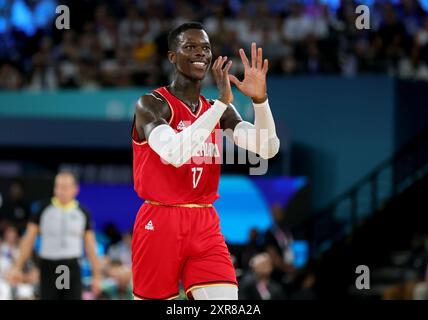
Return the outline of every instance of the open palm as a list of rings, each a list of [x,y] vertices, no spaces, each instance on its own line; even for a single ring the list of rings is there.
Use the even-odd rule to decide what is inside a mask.
[[[265,100],[266,96],[266,76],[268,69],[268,61],[266,58],[263,62],[262,53],[262,48],[257,48],[256,43],[253,42],[251,46],[251,66],[244,50],[240,48],[239,52],[242,62],[244,66],[244,78],[241,82],[233,75],[229,75],[230,81],[235,84],[238,89],[244,94],[249,97],[250,97],[256,102]]]

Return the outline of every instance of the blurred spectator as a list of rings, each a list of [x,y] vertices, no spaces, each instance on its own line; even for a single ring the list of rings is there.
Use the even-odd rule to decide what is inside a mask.
[[[29,81],[28,88],[32,90],[52,90],[57,88],[57,76],[54,64],[50,63],[53,59],[52,48],[52,42],[50,38],[44,38],[41,43],[40,50],[33,55],[32,60],[32,64],[33,68],[31,76]]]
[[[11,286],[6,282],[6,278],[8,273],[12,267],[15,260],[19,254],[18,241],[19,240],[18,235],[16,228],[11,225],[7,225],[4,229],[2,236],[0,240],[3,238],[3,241],[0,241],[0,296],[0,300],[10,300],[13,298],[13,294]]]
[[[130,266],[132,262],[131,249],[132,240],[132,236],[131,232],[127,232],[129,233],[125,233],[122,237],[122,240],[110,246],[107,253],[107,257],[112,261],[117,261],[124,265],[126,265]]]
[[[269,61],[269,67],[271,72],[278,73],[282,73],[280,69],[280,64],[283,57],[289,56],[293,54],[293,48],[289,42],[285,41],[281,36],[281,30],[282,19],[277,18],[274,29],[275,31],[269,28],[264,28],[262,36],[263,42],[263,54]]]
[[[416,300],[428,300],[428,263],[427,265],[424,279],[416,284],[413,291],[413,299]]]
[[[29,205],[25,197],[25,192],[23,184],[19,180],[15,180],[11,182],[9,187],[8,194],[4,197],[3,202],[0,208],[0,232],[2,224],[9,223],[14,225],[18,229],[19,235],[24,231],[29,218],[30,211],[29,209]]]
[[[120,300],[133,300],[132,283],[132,273],[130,264],[124,264],[120,261],[114,260],[108,265],[106,273],[107,277],[103,282],[101,295],[99,299]]]
[[[417,0],[401,0],[397,5],[397,13],[400,19],[403,23],[408,34],[412,36],[417,32],[418,28],[421,24],[424,13],[422,9]]]
[[[413,298],[419,300],[425,297],[428,300],[427,292],[428,266],[428,257],[427,236],[423,234],[416,234],[413,238],[411,252],[407,262],[407,268],[412,272],[408,272],[405,277],[407,282],[414,283],[415,287],[413,291]]]
[[[316,266],[315,261],[310,259],[307,263],[306,266],[301,269],[299,269],[297,273],[292,287],[290,291],[289,298],[293,300],[313,300],[317,299],[317,285]]]
[[[119,22],[119,36],[120,46],[125,47],[133,46],[137,42],[141,39],[142,35],[147,31],[148,26],[146,22],[142,19],[139,10],[135,6],[129,5],[127,9],[126,17]]]
[[[76,87],[92,90],[102,87],[120,87],[140,85],[155,86],[165,82],[171,70],[167,58],[167,33],[174,25],[191,20],[203,21],[213,44],[213,56],[226,55],[234,59],[238,58],[237,50],[242,47],[248,49],[251,42],[256,41],[266,52],[272,72],[289,75],[306,73],[313,74],[341,73],[348,76],[369,72],[386,72],[406,78],[427,80],[426,69],[428,58],[426,45],[427,15],[417,0],[389,1],[373,1],[370,7],[370,30],[358,30],[355,26],[357,1],[342,0],[336,11],[324,1],[316,0],[304,2],[296,1],[242,1],[210,2],[205,0],[172,2],[162,1],[112,1],[99,3],[95,6],[88,1],[69,1],[72,12],[80,12],[79,16],[73,16],[73,30],[56,31],[53,23],[47,23],[52,17],[45,13],[45,18],[29,9],[29,18],[34,14],[35,20],[40,21],[36,27],[32,21],[16,27],[24,32],[14,32],[8,27],[0,36],[0,90],[17,90],[24,88],[39,90]],[[206,84],[212,83],[208,77]]]
[[[12,293],[10,285],[7,282],[0,278],[0,300],[11,300],[12,298]]]
[[[257,229],[253,227],[250,231],[249,237],[249,241],[245,246],[243,249],[241,256],[241,264],[243,268],[243,269],[247,270],[250,265],[250,261],[254,256],[262,251],[262,245],[260,242],[260,235]]]
[[[313,24],[312,33],[317,39],[322,39],[327,38],[329,34],[329,30],[332,23],[328,6],[325,4],[321,4],[319,0],[315,0],[312,7],[309,4],[307,13],[311,20]]]
[[[296,42],[305,40],[307,36],[314,32],[314,26],[313,21],[310,17],[305,14],[303,5],[298,2],[294,2],[291,6],[291,13],[289,17],[285,18],[283,28],[283,34],[286,39],[292,42]]]
[[[12,225],[7,225],[4,229],[3,236],[3,240],[0,244],[0,278],[4,279],[16,260],[19,254],[19,236],[16,228]]]
[[[21,75],[17,68],[15,68],[12,64],[8,63],[3,63],[5,64],[0,65],[0,90],[16,90],[21,89],[23,82],[22,76]]]
[[[412,52],[414,56],[417,56],[422,63],[426,66],[428,63],[428,16],[426,16],[424,20],[423,26],[417,31],[416,36],[414,42],[413,52]]]
[[[400,58],[404,56],[409,47],[408,37],[403,23],[398,20],[394,7],[388,4],[384,6],[384,18],[383,23],[379,29],[375,38],[374,43],[376,51],[376,56],[380,64],[385,66],[385,71],[394,71]]]
[[[400,60],[398,67],[398,74],[401,78],[405,79],[416,80],[423,80],[428,81],[428,66],[425,62],[421,61],[417,55],[413,54],[411,57],[407,57]]]
[[[317,41],[313,38],[312,38],[308,40],[305,52],[304,69],[306,73],[311,74],[318,74],[323,73],[325,72],[324,61],[321,57],[320,54],[318,45]]]
[[[103,231],[103,232],[110,241],[109,245],[108,243],[108,248],[112,245],[119,243],[122,239],[122,236],[116,225],[113,223],[108,223],[104,226]]]
[[[404,264],[404,268],[402,278],[402,282],[388,287],[383,291],[383,299],[388,300],[408,300],[415,299],[419,300],[427,298],[427,273],[428,263],[427,236],[423,234],[415,234],[412,240],[411,247],[408,253],[407,258]]]
[[[314,0],[312,1],[311,1],[306,5],[305,12],[306,15],[311,18],[319,18],[324,15],[324,7],[327,5],[323,5],[320,0]]]
[[[272,261],[268,253],[260,253],[253,257],[250,262],[252,273],[247,274],[241,282],[239,294],[241,300],[277,300],[284,299],[285,295],[281,285],[271,278],[271,274],[273,269]]]
[[[283,209],[278,203],[271,208],[273,224],[266,232],[265,237],[265,250],[269,255],[273,263],[274,269],[272,274],[272,278],[286,286],[290,284],[293,280],[296,270],[293,264],[294,262],[294,253],[292,247],[293,237],[290,231],[284,224],[284,214]]]

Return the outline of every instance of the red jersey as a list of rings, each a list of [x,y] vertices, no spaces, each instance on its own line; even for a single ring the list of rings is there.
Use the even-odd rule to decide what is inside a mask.
[[[222,154],[222,137],[219,122],[199,150],[193,150],[191,159],[178,168],[163,161],[157,153],[148,145],[147,141],[139,141],[134,121],[132,131],[134,189],[141,199],[160,202],[166,204],[184,204],[188,203],[211,204],[219,197],[217,193],[220,175],[220,166]],[[194,114],[188,106],[175,96],[164,86],[153,91],[161,95],[168,103],[171,111],[171,117],[168,124],[178,133],[190,125],[212,106],[203,96],[200,96],[198,109]]]

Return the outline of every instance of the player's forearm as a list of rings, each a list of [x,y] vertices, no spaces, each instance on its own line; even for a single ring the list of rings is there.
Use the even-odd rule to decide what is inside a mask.
[[[190,126],[185,129],[181,132],[177,134],[169,125],[160,125],[153,129],[148,139],[148,144],[163,160],[177,167],[181,166],[191,158],[194,150],[198,150],[210,135],[223,114],[227,107],[225,104],[220,101],[216,100],[213,106],[201,116]]]
[[[261,103],[253,103],[255,112],[255,118],[254,125],[246,121],[239,122],[234,129],[234,140],[237,145],[243,148],[258,154],[265,159],[270,159],[278,153],[280,144],[279,138],[277,137],[275,124],[269,104],[268,100]]]

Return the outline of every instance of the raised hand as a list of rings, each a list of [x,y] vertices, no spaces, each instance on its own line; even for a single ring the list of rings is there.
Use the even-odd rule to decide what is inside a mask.
[[[244,78],[241,82],[233,75],[229,75],[230,81],[235,84],[238,89],[245,95],[252,98],[255,103],[260,103],[266,100],[267,96],[266,89],[266,76],[268,69],[268,60],[262,58],[262,49],[261,47],[257,49],[256,43],[254,41],[251,46],[251,66],[245,52],[242,48],[239,51],[240,56],[244,67]]]
[[[229,61],[223,69],[223,66],[227,59],[226,57],[219,56],[215,61],[212,66],[212,70],[220,95],[219,100],[226,104],[226,105],[230,104],[233,100],[233,96],[232,92],[228,73],[232,64],[232,61]]]

